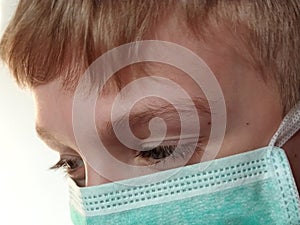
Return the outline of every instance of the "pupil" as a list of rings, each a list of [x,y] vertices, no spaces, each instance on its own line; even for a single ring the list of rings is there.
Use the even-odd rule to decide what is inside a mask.
[[[172,146],[160,146],[158,147],[148,151],[143,152],[143,157],[151,158],[156,159],[161,159],[165,158],[169,156],[173,153],[174,149]]]
[[[67,167],[70,169],[74,169],[76,165],[76,163],[72,160],[71,160],[67,162]]]

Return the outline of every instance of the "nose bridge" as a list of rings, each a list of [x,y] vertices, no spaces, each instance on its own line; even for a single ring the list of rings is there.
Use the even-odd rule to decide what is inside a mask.
[[[86,187],[95,186],[107,183],[110,183],[111,181],[105,178],[100,174],[93,169],[90,165],[86,163],[85,170],[86,175],[85,184]]]

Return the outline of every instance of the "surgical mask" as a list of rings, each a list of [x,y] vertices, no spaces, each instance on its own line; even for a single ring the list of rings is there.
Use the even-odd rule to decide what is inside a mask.
[[[300,203],[299,196],[286,154],[280,147],[286,143],[300,128],[300,102],[284,119],[278,130],[267,147],[227,157],[188,166],[178,169],[173,169],[131,179],[130,180],[141,185],[135,186],[128,186],[121,183],[111,183],[98,186],[79,188],[74,182],[70,180],[70,205],[72,221],[75,225],[84,224],[196,224],[245,224],[300,225]],[[144,182],[159,176],[167,176],[170,175],[168,179],[153,183]]]

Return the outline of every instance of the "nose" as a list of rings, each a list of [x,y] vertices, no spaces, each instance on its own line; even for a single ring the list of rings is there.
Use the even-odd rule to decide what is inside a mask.
[[[86,174],[85,185],[86,187],[95,186],[107,183],[110,183],[111,181],[105,178],[95,171],[90,165],[86,164],[85,172]]]

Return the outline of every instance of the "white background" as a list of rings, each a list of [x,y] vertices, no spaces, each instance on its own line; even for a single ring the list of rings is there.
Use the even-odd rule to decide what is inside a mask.
[[[7,225],[23,224],[38,225],[71,225],[68,206],[68,192],[65,178],[62,173],[49,171],[48,168],[57,161],[59,157],[57,153],[47,148],[37,137],[34,130],[34,120],[35,114],[33,100],[29,91],[20,90],[14,82],[6,68],[2,64],[0,67],[0,173],[0,224]],[[2,36],[3,30],[7,23],[9,18],[13,13],[18,0],[0,0],[0,31]]]

